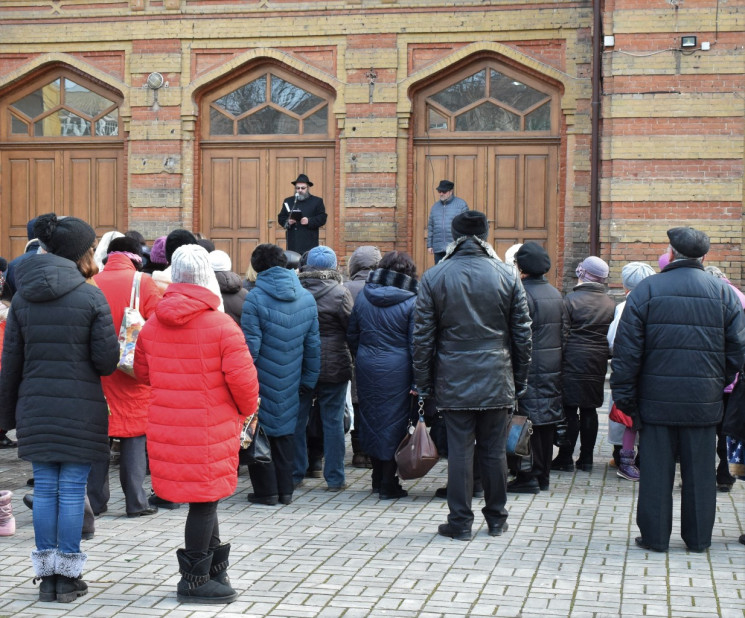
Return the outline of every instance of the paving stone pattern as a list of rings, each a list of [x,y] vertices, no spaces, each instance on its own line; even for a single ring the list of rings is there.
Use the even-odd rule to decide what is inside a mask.
[[[228,606],[178,604],[175,593],[178,577],[175,552],[182,544],[187,507],[137,519],[127,519],[116,466],[112,466],[109,511],[97,519],[95,538],[82,544],[89,557],[85,575],[90,594],[71,604],[39,603],[28,553],[34,548],[31,512],[22,503],[26,479],[31,476],[31,464],[17,459],[15,450],[0,450],[1,489],[12,489],[18,533],[11,537],[0,537],[0,616],[168,616],[174,618],[220,616],[344,617],[475,616],[541,617],[558,616],[745,616],[745,547],[736,541],[745,529],[745,483],[738,482],[731,493],[719,493],[712,548],[703,554],[689,553],[679,535],[679,488],[675,493],[676,516],[669,554],[659,554],[635,548],[633,538],[639,533],[635,523],[636,484],[618,478],[607,464],[612,449],[604,440],[606,416],[602,415],[594,471],[552,474],[550,491],[534,495],[509,495],[509,531],[500,537],[489,537],[479,509],[483,501],[475,500],[474,539],[466,543],[437,536],[437,525],[446,521],[447,502],[434,498],[434,491],[446,482],[446,461],[440,462],[426,478],[404,483],[410,497],[395,501],[380,501],[370,492],[370,471],[346,467],[348,490],[327,493],[323,479],[306,480],[290,506],[252,506],[245,500],[251,486],[245,467],[241,469],[237,492],[219,504],[221,539],[232,543],[230,578],[241,596]]]

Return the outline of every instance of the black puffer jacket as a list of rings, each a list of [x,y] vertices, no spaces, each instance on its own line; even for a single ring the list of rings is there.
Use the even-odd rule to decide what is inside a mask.
[[[230,271],[216,271],[215,275],[219,285],[224,305],[225,313],[234,319],[239,326],[244,300],[248,293],[248,289],[243,287],[241,278],[237,273]]]
[[[556,423],[562,419],[562,357],[564,340],[568,332],[568,321],[561,293],[542,276],[532,276],[521,280],[527,295],[532,325],[532,355],[528,379],[528,387],[525,395],[519,399],[520,413],[528,416],[535,425],[544,425]]]
[[[563,366],[563,405],[570,406],[597,408],[603,405],[604,394],[604,383],[609,355],[607,336],[608,329],[614,317],[615,303],[606,293],[606,287],[603,283],[583,282],[574,287],[564,300],[570,328],[564,351]]]
[[[636,406],[643,424],[662,425],[709,426],[717,424],[721,418],[723,388],[732,382],[745,357],[745,319],[740,302],[728,284],[705,273],[699,260],[678,260],[668,265],[660,274],[649,277],[640,282],[628,296],[614,342],[611,381],[613,399],[622,410]]]
[[[298,275],[301,285],[313,295],[317,304],[321,346],[321,366],[319,382],[339,383],[349,381],[352,375],[352,360],[346,336],[353,303],[350,292],[342,284],[342,276],[336,271],[328,270],[302,272]]]
[[[531,324],[524,289],[513,269],[499,261],[490,245],[474,236],[461,237],[450,245],[446,256],[439,264],[425,272],[420,283],[416,309],[414,337],[414,369],[416,384],[421,394],[434,395],[438,409],[494,409],[515,406],[516,393],[521,394],[526,388],[531,351]]]
[[[119,356],[118,344],[108,303],[100,289],[87,283],[72,261],[52,254],[30,256],[17,269],[18,291],[12,302],[5,335],[0,376],[0,426],[7,429],[16,427],[19,444],[19,457],[35,462],[82,462],[105,461],[109,456],[108,427],[108,410],[101,385],[101,376],[115,372]]]

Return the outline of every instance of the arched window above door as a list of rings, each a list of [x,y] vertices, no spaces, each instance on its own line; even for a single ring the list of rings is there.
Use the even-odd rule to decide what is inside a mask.
[[[211,95],[206,102],[209,112],[207,139],[230,137],[246,139],[252,136],[291,136],[297,140],[297,136],[329,137],[329,98],[327,94],[308,85],[300,86],[293,82],[291,77],[276,68],[253,72],[237,86],[235,82]]]
[[[82,80],[65,73],[57,73],[47,77],[36,84],[21,91],[17,97],[8,101],[3,107],[4,120],[2,133],[9,139],[58,139],[103,138],[118,137],[120,133],[119,118],[119,103],[113,96],[83,84]]]
[[[421,112],[417,131],[419,135],[473,134],[482,137],[485,133],[498,134],[551,134],[555,133],[557,102],[555,91],[549,86],[527,76],[520,75],[510,68],[501,66],[493,61],[484,61],[467,66],[444,82],[440,82],[423,90],[417,98]]]

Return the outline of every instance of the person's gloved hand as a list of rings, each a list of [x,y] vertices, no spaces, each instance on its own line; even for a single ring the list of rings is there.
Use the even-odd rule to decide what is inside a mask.
[[[528,388],[527,383],[525,384],[517,384],[515,385],[516,389],[516,396],[515,394],[516,399],[519,399],[523,397],[526,393]]]

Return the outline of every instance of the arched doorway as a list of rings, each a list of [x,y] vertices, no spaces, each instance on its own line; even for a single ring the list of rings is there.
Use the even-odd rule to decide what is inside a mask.
[[[0,253],[9,258],[22,254],[27,240],[26,222],[37,215],[53,211],[59,215],[76,216],[89,222],[99,234],[112,229],[117,229],[124,224],[124,145],[119,108],[122,102],[121,96],[64,67],[57,67],[42,74],[24,86],[13,90],[0,98],[0,163],[3,174],[2,207],[2,235],[0,239]]]
[[[543,245],[555,261],[556,254],[559,130],[559,95],[556,87],[492,59],[479,59],[418,91],[415,96],[414,151],[414,255],[420,268],[430,267],[434,262],[426,250],[427,221],[431,205],[438,197],[434,190],[441,178],[455,182],[455,193],[469,204],[470,208],[485,212],[490,222],[490,239],[501,258],[511,244],[531,240]]]
[[[306,173],[313,183],[312,193],[322,197],[329,215],[327,225],[320,230],[321,243],[333,240],[333,214],[336,202],[334,188],[334,128],[330,113],[333,95],[325,89],[275,64],[259,66],[205,95],[200,104],[202,173],[201,196],[203,230],[218,248],[231,254],[235,272],[243,273],[247,268],[252,251],[257,244],[269,242],[285,246],[285,231],[276,222],[284,198],[294,193],[290,182],[300,173]]]

